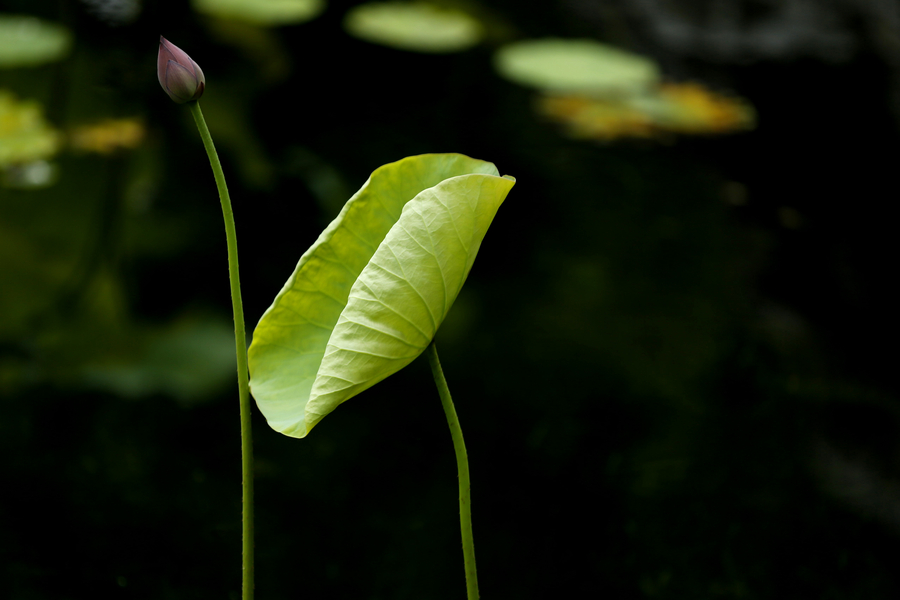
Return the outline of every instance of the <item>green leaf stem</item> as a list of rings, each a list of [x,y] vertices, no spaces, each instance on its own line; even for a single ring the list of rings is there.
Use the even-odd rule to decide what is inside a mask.
[[[343,402],[403,368],[426,349],[460,291],[494,215],[516,181],[508,176],[500,177],[495,165],[458,154],[430,154],[410,157],[378,168],[303,256],[289,279],[257,326],[249,352],[252,393],[272,428],[292,437],[305,437],[314,425]]]

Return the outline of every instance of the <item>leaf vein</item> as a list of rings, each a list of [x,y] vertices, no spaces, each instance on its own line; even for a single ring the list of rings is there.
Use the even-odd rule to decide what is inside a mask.
[[[350,296],[353,298],[360,301],[377,303],[394,313],[408,323],[426,339],[430,340],[432,336],[426,333],[413,321],[405,315],[383,301],[379,299],[364,298],[359,296]],[[349,320],[349,318],[345,317]]]
[[[431,255],[437,265],[441,278],[441,282],[443,290],[443,304],[441,314],[446,317],[448,306],[448,291],[445,278],[444,270],[442,265],[436,254],[437,250],[431,231],[428,227],[422,214],[415,208],[410,209],[417,214],[422,221],[423,228],[428,236],[431,245],[432,251],[428,252],[421,243],[419,245],[423,247],[427,253]],[[437,327],[437,323],[435,320],[435,328]]]

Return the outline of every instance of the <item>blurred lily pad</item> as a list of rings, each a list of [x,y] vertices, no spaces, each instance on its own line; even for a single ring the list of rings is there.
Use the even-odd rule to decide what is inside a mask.
[[[325,8],[325,0],[192,0],[193,8],[198,12],[216,17],[236,20],[263,26],[274,26],[301,23],[312,19],[319,15]]]
[[[0,15],[0,68],[21,67],[29,67],[59,60],[67,54],[71,46],[71,35],[65,27],[30,16],[16,15]]]
[[[42,160],[52,156],[59,150],[61,139],[60,134],[45,120],[41,105],[33,101],[21,101],[5,90],[0,90],[0,168]]]
[[[503,47],[494,55],[494,64],[497,71],[506,78],[517,83],[555,93],[574,93],[609,96],[627,96],[637,94],[657,84],[660,78],[659,68],[653,60],[620,49],[590,40],[551,39],[520,41]]]
[[[366,41],[408,51],[431,53],[448,53],[461,51],[476,45],[482,38],[483,30],[480,22],[466,13],[446,9],[427,3],[384,2],[360,5],[349,11],[343,24],[348,33]]]

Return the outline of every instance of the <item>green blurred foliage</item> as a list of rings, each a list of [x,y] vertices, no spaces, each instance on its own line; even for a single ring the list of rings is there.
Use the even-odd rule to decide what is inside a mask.
[[[52,156],[58,151],[60,136],[45,120],[40,107],[36,102],[20,102],[8,90],[0,90],[0,168],[7,168],[19,164],[41,161]]]
[[[56,132],[56,152],[4,162],[0,202],[0,513],[0,577],[12,598],[148,597],[235,597],[240,584],[240,483],[238,422],[224,237],[214,183],[191,117],[162,93],[152,71],[160,33],[197,59],[208,80],[203,106],[225,167],[235,208],[248,327],[255,324],[307,247],[375,167],[415,153],[455,151],[490,160],[518,181],[490,229],[465,288],[438,334],[442,360],[464,429],[472,465],[473,515],[484,597],[749,598],[895,598],[899,511],[898,388],[892,347],[899,328],[892,286],[895,228],[890,215],[897,142],[896,70],[865,8],[831,7],[831,17],[767,31],[785,43],[762,46],[753,12],[739,28],[703,25],[701,5],[684,0],[666,23],[697,26],[679,47],[625,2],[522,5],[501,0],[455,5],[481,22],[487,36],[467,50],[443,55],[399,50],[347,36],[343,20],[360,2],[333,2],[305,23],[274,26],[195,13],[190,3],[67,3],[8,0],[3,11],[65,26],[73,42],[55,62],[0,69],[0,87],[15,117],[0,123],[0,149],[12,145],[8,124],[28,106],[38,131]],[[417,362],[345,404],[303,441],[274,434],[256,412],[259,595],[293,599],[301,576],[305,594],[317,597],[450,598],[463,592],[452,450],[429,370]],[[574,138],[536,109],[531,90],[497,75],[492,57],[506,42],[545,38],[589,39],[654,59],[665,78],[744,96],[756,108],[757,129],[719,138],[667,137],[601,143]],[[841,28],[857,50],[826,61],[814,43]],[[756,6],[772,22],[791,17]]]

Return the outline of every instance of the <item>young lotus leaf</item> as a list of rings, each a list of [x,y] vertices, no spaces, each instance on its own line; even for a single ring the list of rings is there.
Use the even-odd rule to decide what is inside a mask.
[[[501,177],[493,164],[457,154],[433,154],[410,157],[378,168],[305,254],[255,330],[249,352],[252,393],[272,428],[292,437],[305,437],[314,425],[343,402],[403,368],[427,348],[462,287],[492,219],[514,183],[512,177]]]

